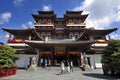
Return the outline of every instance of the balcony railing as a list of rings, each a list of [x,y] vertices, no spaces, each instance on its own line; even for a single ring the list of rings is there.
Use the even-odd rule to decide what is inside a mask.
[[[95,43],[90,46],[94,47],[105,47],[109,44],[105,43]]]
[[[86,26],[86,23],[77,23],[71,22],[73,23],[67,23],[66,26]]]
[[[94,42],[99,43],[108,43],[109,41],[110,40],[105,40],[99,39],[101,40],[97,40]]]
[[[91,45],[91,49],[93,50],[97,53],[101,53],[108,44],[109,40],[96,40],[94,44]]]
[[[48,22],[44,23],[34,23],[34,26],[54,26],[54,23],[52,22]]]
[[[29,46],[27,44],[23,43],[7,43],[8,46],[11,46],[18,47],[16,46],[23,47]]]
[[[100,39],[102,40],[96,40],[94,44],[92,44],[92,47],[106,47],[108,44],[109,40],[104,40]]]
[[[20,39],[12,39],[14,40],[9,40],[8,43],[24,43],[24,40]]]

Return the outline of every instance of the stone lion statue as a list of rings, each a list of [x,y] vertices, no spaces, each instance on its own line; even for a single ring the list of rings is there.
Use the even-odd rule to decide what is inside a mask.
[[[31,60],[31,64],[30,65],[29,70],[36,70],[37,65],[36,62],[36,57],[34,55]]]

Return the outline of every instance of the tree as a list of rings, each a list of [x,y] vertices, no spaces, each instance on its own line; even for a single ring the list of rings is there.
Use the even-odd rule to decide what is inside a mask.
[[[104,74],[109,74],[116,75],[120,74],[120,40],[110,40],[110,41],[107,47],[104,49],[101,62],[102,62],[103,66],[103,70]]]
[[[14,48],[8,46],[0,45],[0,66],[1,66],[5,68],[10,68],[16,66],[15,61],[19,59],[19,57],[15,55],[16,51]]]

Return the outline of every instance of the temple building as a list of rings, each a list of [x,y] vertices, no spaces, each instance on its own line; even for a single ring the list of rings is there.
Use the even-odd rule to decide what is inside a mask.
[[[87,57],[88,63],[91,68],[101,68],[101,57],[103,49],[106,47],[109,41],[110,40],[106,39],[106,35],[107,35],[117,30],[117,28],[109,29],[103,29],[105,30],[98,29],[100,30],[93,28],[95,27],[87,28],[86,29],[86,25],[85,21],[88,16],[88,14],[82,14],[83,11],[66,11],[66,12],[63,17],[64,18],[58,18],[54,12],[55,11],[38,11],[38,14],[32,14],[32,18],[33,17],[35,21],[34,26],[34,28],[19,29],[15,29],[1,28],[5,31],[9,33],[7,35],[8,41],[7,45],[8,45],[16,49],[17,51],[16,55],[17,53],[20,57],[20,61],[19,59],[17,62],[18,67],[26,67],[29,63],[29,58],[33,56],[35,56],[36,57],[38,66],[40,66],[46,59],[47,61],[47,65],[50,66],[59,66],[61,61],[65,60],[65,63],[69,60],[73,61],[73,65],[75,66],[82,67],[84,62],[83,60],[85,55]]]

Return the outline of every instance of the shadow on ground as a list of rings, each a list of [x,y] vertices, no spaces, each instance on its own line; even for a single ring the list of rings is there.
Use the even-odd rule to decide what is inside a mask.
[[[1,79],[4,80],[28,80],[26,79]]]
[[[111,80],[116,80],[120,79],[120,78],[112,77],[106,75],[95,73],[84,73],[83,75],[85,76],[92,77],[100,79]]]

